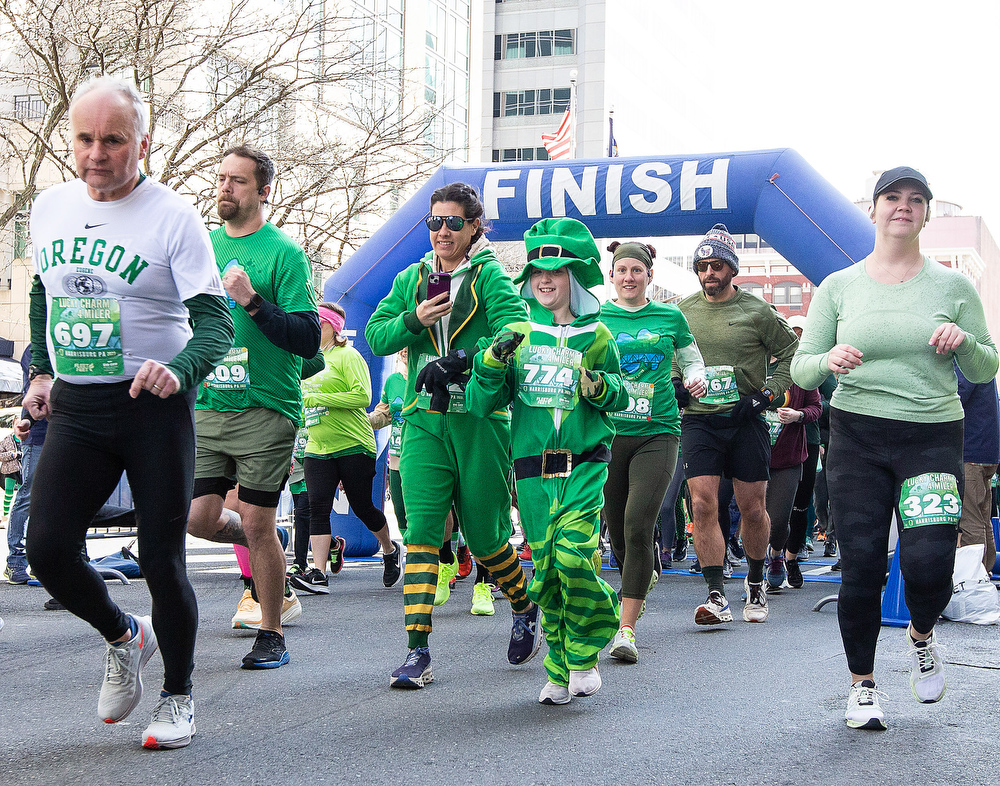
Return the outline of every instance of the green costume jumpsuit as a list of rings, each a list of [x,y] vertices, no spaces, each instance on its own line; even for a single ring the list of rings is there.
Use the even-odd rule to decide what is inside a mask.
[[[510,415],[504,405],[480,416],[467,413],[463,392],[454,385],[447,414],[428,412],[429,395],[415,393],[415,379],[428,361],[462,348],[472,357],[482,340],[486,345],[503,325],[526,318],[525,306],[507,273],[482,238],[471,246],[468,258],[452,272],[452,310],[447,319],[425,328],[416,316],[416,308],[427,296],[427,275],[433,271],[433,251],[398,274],[388,295],[381,301],[367,324],[365,336],[374,354],[390,355],[406,347],[408,371],[402,413],[405,420],[399,468],[406,511],[407,558],[404,581],[404,613],[410,648],[426,646],[439,566],[438,551],[444,539],[447,515],[454,501],[462,531],[471,552],[489,569],[517,613],[531,608],[526,593],[526,579],[509,541],[512,530],[510,519]]]
[[[598,319],[599,301],[584,288],[602,282],[595,243],[590,258],[533,257],[533,240],[545,241],[542,253],[582,253],[574,246],[561,250],[552,236],[529,237],[531,229],[526,237],[530,261],[517,281],[524,281],[522,296],[529,300],[530,319],[507,323],[506,328],[526,335],[509,364],[503,365],[487,350],[475,356],[474,372],[466,390],[466,401],[472,413],[486,413],[513,403],[512,451],[520,514],[534,562],[534,575],[527,592],[542,610],[544,630],[549,650],[544,663],[551,682],[567,686],[570,670],[583,671],[596,665],[599,653],[611,640],[619,628],[617,592],[596,573],[592,559],[598,544],[600,514],[614,428],[606,412],[625,409],[630,401],[622,382],[616,345],[606,327]],[[569,265],[574,321],[568,325],[554,325],[553,315],[535,300],[529,284],[532,266],[554,269]],[[606,383],[594,399],[581,398],[578,385],[581,368],[591,369]]]

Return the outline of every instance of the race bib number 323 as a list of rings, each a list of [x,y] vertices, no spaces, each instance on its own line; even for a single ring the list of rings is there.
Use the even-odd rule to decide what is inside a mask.
[[[947,473],[926,473],[904,481],[901,488],[899,509],[902,516],[902,525],[904,529],[932,525],[949,525],[956,526],[961,516],[962,504],[955,476]]]
[[[53,297],[49,319],[49,331],[55,356],[57,374],[64,376],[114,376],[125,373],[120,328],[120,303],[114,298],[67,297]]]

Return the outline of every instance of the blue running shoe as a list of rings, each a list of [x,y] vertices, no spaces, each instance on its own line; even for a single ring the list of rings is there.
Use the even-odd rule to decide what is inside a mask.
[[[430,666],[430,656],[428,647],[418,647],[409,650],[407,657],[403,664],[392,673],[391,687],[407,689],[419,689],[432,682],[434,678]]]
[[[781,588],[787,577],[784,553],[776,556],[770,555],[766,573],[767,582],[770,589],[776,590]]]
[[[289,663],[290,657],[285,646],[285,641],[283,635],[270,630],[259,630],[252,649],[242,660],[242,668],[254,670],[261,669],[274,669]]]

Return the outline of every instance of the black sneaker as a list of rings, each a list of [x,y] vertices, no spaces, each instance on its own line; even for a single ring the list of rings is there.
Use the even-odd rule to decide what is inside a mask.
[[[512,612],[513,623],[508,652],[508,661],[513,665],[518,665],[528,662],[539,651],[541,640],[541,627],[538,623],[540,610],[538,604],[534,604],[529,611],[522,613]]]
[[[50,598],[44,603],[43,608],[46,610],[52,611],[59,610],[66,610],[65,606],[54,598]]]
[[[383,555],[383,563],[384,567],[383,574],[383,585],[387,588],[393,587],[397,582],[401,574],[400,560],[401,552],[401,544],[394,541],[395,551],[388,555]]]
[[[732,536],[728,542],[729,547],[733,555],[741,560],[745,558],[745,551],[741,544],[738,536]]]
[[[680,562],[687,559],[688,545],[686,538],[684,538],[675,544],[675,545],[672,557],[672,561],[676,562]]]
[[[797,559],[786,559],[787,582],[790,587],[798,589],[803,586],[804,580]]]
[[[329,582],[326,574],[316,568],[312,568],[303,574],[293,574],[288,576],[288,583],[296,589],[312,594],[329,594]]]
[[[830,567],[831,572],[832,571],[840,571],[841,569],[841,561],[842,560],[838,559],[835,564]]]
[[[346,542],[344,538],[337,536],[333,538],[329,556],[330,568],[330,572],[334,575],[338,574],[343,569],[346,546]]]
[[[660,550],[654,543],[654,569],[657,579],[662,575],[664,566]],[[667,567],[669,567],[669,559]]]
[[[290,657],[285,646],[285,641],[283,635],[272,631],[264,630],[259,630],[252,649],[242,660],[242,669],[273,669],[289,663]]]
[[[824,553],[824,557],[835,557],[837,550],[836,543],[834,542],[827,541],[825,546]]]
[[[420,689],[434,680],[430,665],[429,649],[425,647],[418,647],[409,650],[407,657],[402,665],[392,673],[390,687],[409,689]]]
[[[695,560],[689,568],[689,573],[696,575],[701,574],[702,572],[699,560],[696,558]]]

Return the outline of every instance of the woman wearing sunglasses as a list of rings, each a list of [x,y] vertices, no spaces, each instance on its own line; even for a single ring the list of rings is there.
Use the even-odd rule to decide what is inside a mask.
[[[801,343],[792,363],[793,378],[803,388],[815,388],[833,372],[839,383],[830,401],[830,445],[826,459],[827,478],[841,556],[842,580],[837,612],[851,680],[845,720],[850,728],[886,729],[873,672],[881,623],[880,602],[892,517],[898,516],[898,548],[910,621],[906,637],[911,663],[910,686],[920,703],[937,703],[945,694],[944,660],[934,632],[936,621],[953,594],[952,579],[963,488],[963,414],[953,362],[973,382],[990,382],[998,370],[998,354],[986,324],[982,303],[972,283],[963,275],[920,254],[919,234],[930,216],[931,191],[923,174],[907,166],[884,172],[875,185],[870,216],[875,228],[875,248],[867,258],[826,278],[814,294]]]
[[[404,576],[404,612],[409,652],[402,666],[392,673],[391,686],[401,688],[421,688],[433,680],[428,643],[431,626],[431,611],[440,572],[439,551],[444,540],[447,515],[454,502],[460,526],[470,550],[491,573],[511,603],[514,621],[507,659],[514,665],[528,661],[539,647],[538,609],[527,597],[525,576],[510,544],[510,415],[506,407],[482,419],[466,412],[464,389],[456,384],[444,386],[432,398],[424,384],[428,376],[448,380],[464,372],[481,339],[491,339],[505,324],[527,320],[526,306],[484,237],[483,206],[473,187],[454,182],[432,193],[430,214],[426,219],[432,251],[397,275],[389,293],[379,304],[366,327],[366,339],[374,353],[388,356],[406,347],[408,372],[402,412],[404,423],[399,469],[408,525],[404,537],[408,549]],[[428,297],[428,288],[443,290]]]
[[[651,301],[646,293],[652,279],[655,248],[640,242],[615,242],[608,247],[614,253],[610,275],[618,297],[603,304],[599,316],[616,341],[629,402],[628,409],[609,413],[616,430],[607,480],[604,487],[605,512],[612,549],[622,577],[621,626],[611,645],[610,655],[624,662],[636,663],[638,656],[635,640],[635,626],[644,608],[647,593],[660,577],[661,567],[656,557],[653,533],[659,509],[674,472],[680,436],[680,414],[671,375],[672,360],[676,355],[684,376],[683,386],[678,379],[680,396],[705,394],[704,364],[685,317],[675,305]]]

